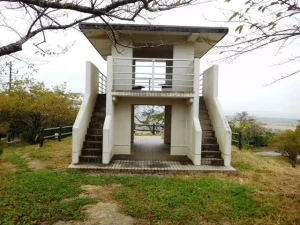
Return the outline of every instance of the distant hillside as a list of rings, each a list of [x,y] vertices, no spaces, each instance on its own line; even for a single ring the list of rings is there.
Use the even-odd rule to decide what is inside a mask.
[[[263,117],[255,117],[257,120],[264,124],[265,127],[271,129],[276,130],[280,130],[295,129],[297,125],[300,125],[300,124],[298,121],[300,118],[299,119],[291,118],[281,118]],[[233,119],[233,116],[228,116],[229,121],[230,120]]]

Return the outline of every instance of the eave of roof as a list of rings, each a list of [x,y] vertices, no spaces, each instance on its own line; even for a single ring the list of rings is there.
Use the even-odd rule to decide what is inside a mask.
[[[104,23],[90,23],[86,22],[84,23],[80,23],[79,26],[80,30],[91,29],[104,29],[108,30],[112,29],[114,30],[141,31],[158,31],[169,32],[200,33],[222,33],[226,35],[228,33],[229,29],[225,27],[212,27],[190,26],[185,26],[163,25],[158,25],[136,24],[112,24],[108,25]]]

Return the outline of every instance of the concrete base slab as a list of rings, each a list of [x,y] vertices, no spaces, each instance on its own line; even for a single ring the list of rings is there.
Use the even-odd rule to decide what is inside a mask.
[[[219,172],[232,173],[237,171],[233,167],[229,166],[205,166],[207,165],[199,166],[194,166],[191,162],[169,161],[145,161],[123,160],[113,160],[108,164],[75,164],[77,165],[71,164],[67,169],[74,170],[93,171],[93,170],[117,172],[117,171],[122,172],[126,172],[130,171],[132,173],[145,173],[149,172],[154,173],[159,173],[166,172],[164,173],[191,172]]]

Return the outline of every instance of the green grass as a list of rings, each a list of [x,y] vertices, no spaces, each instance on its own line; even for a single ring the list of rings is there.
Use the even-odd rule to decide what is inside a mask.
[[[232,165],[232,166],[238,170],[243,171],[254,171],[255,169],[255,167],[251,164],[247,162],[239,161],[235,161],[237,162],[233,162]]]
[[[124,211],[135,217],[143,219],[150,219],[160,221],[168,220],[175,224],[179,223],[186,224],[199,224],[200,218],[196,215],[200,215],[207,219],[214,221],[219,221],[225,219],[229,219],[233,220],[237,219],[247,221],[253,218],[259,218],[264,216],[271,212],[270,206],[255,199],[254,197],[253,188],[230,182],[218,180],[214,178],[191,179],[173,178],[163,178],[148,177],[131,180],[121,190],[116,193],[116,198],[120,200]]]
[[[201,215],[208,219],[215,221],[224,219],[248,221],[254,218],[259,218],[269,214],[272,210],[268,204],[258,200],[254,196],[253,188],[231,182],[223,181],[213,178],[205,178],[189,179],[166,177],[161,178],[150,176],[107,176],[105,175],[93,176],[77,173],[39,172],[26,171],[12,174],[7,174],[4,178],[4,184],[0,185],[0,218],[3,218],[0,224],[13,224],[14,219],[23,224],[32,224],[45,222],[49,223],[53,223],[59,220],[80,220],[84,216],[81,212],[82,206],[93,203],[97,200],[90,198],[77,198],[81,191],[80,186],[84,184],[98,185],[111,184],[115,183],[123,185],[115,194],[115,199],[120,202],[123,210],[130,215],[142,219],[147,219],[151,221],[167,221],[177,224],[181,222],[185,224],[195,224],[199,223],[201,219],[196,215]],[[72,200],[64,201],[64,199],[75,198]]]
[[[27,162],[25,158],[16,153],[10,153],[12,154],[7,154],[4,158],[6,161],[10,162],[15,165],[21,168],[26,168],[27,166]]]
[[[0,219],[1,217],[0,224],[39,224],[44,222],[53,223],[59,220],[67,220],[82,219],[83,217],[81,210],[82,206],[96,202],[96,199],[84,197],[77,198],[81,191],[80,185],[77,181],[78,177],[70,175],[66,173],[44,172],[18,172],[13,174],[8,174],[3,178],[3,183],[0,187]],[[75,198],[68,201],[63,200],[68,198]]]

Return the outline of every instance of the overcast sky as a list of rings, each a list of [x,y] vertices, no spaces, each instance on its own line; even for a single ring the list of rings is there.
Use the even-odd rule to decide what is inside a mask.
[[[263,87],[264,83],[269,82],[275,77],[285,73],[285,68],[279,68],[270,66],[277,60],[274,56],[274,49],[270,47],[247,55],[236,60],[230,64],[223,63],[220,65],[219,84],[219,98],[226,114],[231,115],[237,112],[243,111],[247,111],[256,116],[288,118],[300,118],[300,76],[296,75],[292,77],[267,87]],[[69,89],[78,92],[84,92],[85,70],[85,61],[91,61],[101,69],[106,74],[106,63],[84,36],[80,33],[73,30],[63,35],[55,34],[51,34],[47,40],[52,43],[69,43],[76,41],[74,46],[65,54],[52,59],[46,65],[39,66],[39,72],[33,76],[36,78],[44,81],[49,85],[54,85],[66,81]],[[153,24],[205,26],[222,26],[220,22],[211,22],[205,18],[216,21],[220,21],[224,19],[222,14],[217,7],[221,8],[228,7],[228,5],[220,4],[208,4],[182,8],[165,12],[153,22]],[[201,58],[201,72],[211,65],[207,61],[211,61],[215,57],[207,55]],[[24,49],[24,53],[32,51],[31,45],[26,45]],[[234,27],[228,26],[233,31]]]

